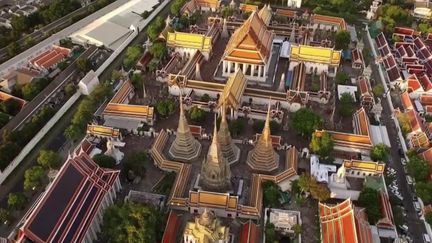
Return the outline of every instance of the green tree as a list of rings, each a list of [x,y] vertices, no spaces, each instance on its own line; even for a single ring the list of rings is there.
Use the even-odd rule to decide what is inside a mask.
[[[25,171],[24,178],[24,190],[28,191],[35,190],[39,189],[42,185],[45,177],[45,170],[40,166],[33,166]]]
[[[322,202],[328,200],[330,197],[330,191],[327,186],[319,183],[313,178],[311,181],[312,182],[310,190],[311,196],[315,199]]]
[[[432,184],[431,182],[427,182],[419,181],[421,182],[416,182],[415,186],[415,190],[417,194],[417,196],[421,198],[424,203],[424,204],[428,204],[432,203]]]
[[[103,219],[103,233],[106,238],[113,242],[135,242],[150,243],[157,242],[157,232],[160,227],[162,217],[158,214],[160,213],[153,208],[142,204],[138,204],[131,202],[127,202],[121,205],[113,205],[106,209]]]
[[[7,46],[7,52],[9,57],[13,57],[19,53],[20,53],[21,49],[21,48],[17,42],[13,42]]]
[[[346,117],[350,117],[353,115],[354,111],[354,99],[350,93],[343,93],[340,98],[339,103],[340,103],[339,112],[341,116]]]
[[[375,161],[387,161],[390,151],[388,147],[385,144],[381,143],[380,144],[374,145],[371,150],[370,155],[372,160]]]
[[[431,226],[432,226],[432,212],[428,212],[427,214],[426,212],[425,218],[426,222]]]
[[[305,192],[309,192],[311,187],[311,179],[310,175],[306,174],[301,174],[298,180],[298,185],[300,189],[303,193]]]
[[[7,210],[3,208],[0,208],[0,222],[4,224],[9,224],[12,217],[11,216],[10,212]]]
[[[376,97],[380,97],[384,94],[385,90],[383,85],[382,84],[378,84],[374,86],[372,90],[374,94]]]
[[[137,45],[134,45],[127,48],[125,60],[124,58],[123,63],[126,69],[129,69],[133,67],[139,59],[140,58],[142,53],[142,49],[141,46]]]
[[[172,16],[173,15],[178,16],[180,15],[180,11],[183,6],[186,2],[186,0],[175,0],[172,4],[170,8]]]
[[[31,37],[29,36],[25,38],[24,43],[25,48],[29,48],[35,45],[36,43],[34,39]]]
[[[265,207],[278,207],[280,204],[279,200],[280,198],[280,188],[277,184],[272,181],[266,181],[262,183],[263,191],[263,202]]]
[[[74,141],[79,138],[81,134],[80,130],[76,125],[72,124],[66,128],[64,134],[66,138],[70,141]]]
[[[204,121],[207,115],[207,112],[197,106],[193,106],[188,112],[189,116],[191,120],[196,122],[200,122]]]
[[[11,142],[7,142],[1,145],[0,146],[0,170],[4,170],[21,150],[19,146],[16,144]]]
[[[8,117],[10,116],[4,113],[0,112],[0,128],[1,128],[8,123],[10,118]]]
[[[325,160],[325,159],[329,157],[334,148],[334,144],[333,140],[331,136],[328,132],[322,132],[320,137],[315,132],[312,136],[311,142],[309,146],[312,152],[320,156],[320,158]]]
[[[345,71],[340,71],[336,73],[335,79],[338,85],[339,84],[343,85],[347,84],[347,83],[349,79],[349,77],[348,73],[344,72]]]
[[[411,124],[410,119],[407,113],[399,113],[397,116],[397,117],[402,134],[405,136],[411,131]]]
[[[118,69],[117,71],[116,69],[112,71],[111,78],[112,80],[116,81],[120,80],[121,76],[122,78],[122,74]]]
[[[157,113],[163,117],[166,117],[173,114],[175,110],[175,104],[173,100],[172,99],[168,99],[166,100],[158,101],[156,104],[156,109]]]
[[[273,223],[267,222],[265,225],[265,232],[264,230],[265,236],[265,243],[276,243],[277,241],[275,227]]]
[[[20,112],[21,106],[20,102],[15,99],[9,98],[9,99],[2,101],[0,101],[0,110],[5,113],[10,114],[8,115],[14,116]]]
[[[416,182],[424,182],[428,180],[429,174],[431,170],[431,167],[427,161],[416,155],[415,156],[411,156],[407,164],[407,170],[410,175],[414,178]]]
[[[54,169],[59,167],[61,163],[62,158],[61,157],[59,154],[51,150],[41,150],[37,159],[38,164],[47,169]]]
[[[148,26],[147,30],[147,34],[152,41],[156,40],[158,37],[160,33],[165,27],[165,21],[159,16]]]
[[[294,230],[295,237],[297,237],[301,234],[302,230],[302,226],[299,224],[295,224],[292,228],[293,232]]]
[[[66,94],[67,97],[70,97],[72,96],[76,93],[76,89],[77,90],[75,85],[73,83],[69,83],[65,86],[64,90]]]
[[[292,115],[291,121],[290,125],[297,133],[302,135],[303,136],[310,136],[313,132],[321,127],[322,123],[322,118],[311,110],[307,108],[301,108]]]
[[[98,154],[94,156],[93,157],[92,159],[100,166],[106,168],[114,168],[116,164],[116,160],[112,157],[104,154]]]
[[[85,58],[78,58],[78,60],[76,62],[77,68],[81,71],[85,73],[86,73],[92,69],[92,65],[89,59]]]
[[[158,43],[154,43],[150,48],[150,52],[153,56],[154,57],[160,60],[164,58],[168,53],[166,46],[166,44],[161,42],[156,42]]]
[[[145,175],[146,168],[145,167],[148,161],[148,157],[146,153],[144,152],[136,152],[126,157],[123,163],[123,171],[127,174],[131,171],[136,175],[141,176],[141,177]]]
[[[8,206],[10,209],[17,210],[23,210],[27,202],[27,200],[26,196],[22,193],[9,193],[8,196],[8,201],[7,199]]]
[[[419,24],[418,24],[417,28],[423,35],[427,35],[428,33],[432,33],[432,26],[431,28],[430,24],[424,22]]]
[[[234,13],[234,9],[228,6],[226,6],[222,9],[221,13],[223,18],[227,18],[233,15]]]
[[[340,30],[336,33],[335,42],[335,49],[340,50],[344,50],[348,49],[348,47],[351,41],[350,33],[348,31],[344,30]]]
[[[237,120],[231,120],[229,123],[229,129],[231,136],[236,137],[240,135],[244,131],[245,125],[245,121],[240,119],[235,119]]]
[[[138,90],[142,90],[144,79],[143,75],[140,73],[134,73],[132,76],[131,80],[134,87]]]
[[[256,133],[260,133],[262,132],[264,127],[265,121],[261,120],[255,120],[253,125],[253,129]],[[278,133],[281,128],[280,124],[273,120],[271,120],[269,126],[270,124],[270,128],[271,134],[275,134]]]
[[[201,98],[200,100],[203,102],[208,102],[212,99],[210,97],[206,92]]]
[[[379,200],[379,192],[376,190],[371,188],[365,187],[364,187],[359,196],[358,200],[358,204],[366,209],[366,212],[368,216],[368,220],[371,224],[375,225],[376,223],[380,218],[381,217]]]

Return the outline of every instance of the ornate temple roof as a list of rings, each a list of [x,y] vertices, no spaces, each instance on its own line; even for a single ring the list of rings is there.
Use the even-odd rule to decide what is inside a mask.
[[[201,34],[192,33],[180,32],[174,31],[176,32],[168,32],[167,39],[167,45],[171,47],[190,48],[199,50],[203,52],[210,52],[212,47],[212,37]]]
[[[89,124],[87,127],[87,134],[89,134],[95,136],[100,136],[113,138],[117,138],[120,136],[120,132],[119,129],[118,129],[111,127],[106,126]]]
[[[324,243],[346,242],[355,243],[358,243],[356,227],[354,216],[354,209],[351,200],[347,199],[341,203],[331,206],[325,204],[319,203],[319,212],[321,228],[321,241]]]
[[[247,160],[247,163],[253,170],[269,172],[274,170],[278,168],[279,164],[279,155],[275,152],[273,148],[270,130],[270,103],[269,105],[267,115],[264,127],[262,133],[257,142],[254,149],[249,152]]]
[[[241,104],[241,99],[242,97],[247,84],[247,81],[241,69],[238,69],[234,75],[230,76],[222,92],[221,96],[219,100],[219,104],[225,103],[235,109],[239,108]]]
[[[251,16],[234,32],[229,41],[225,50],[224,56],[224,60],[252,64],[266,65],[271,54],[271,50],[274,34],[268,30],[264,21],[260,18],[256,12],[252,12]]]
[[[291,45],[291,51],[290,56],[293,61],[298,61],[311,62],[322,63],[330,65],[339,65],[341,57],[341,51],[337,51],[332,48],[320,47],[315,46],[299,45]]]
[[[259,10],[258,15],[262,20],[265,24],[267,26],[269,25],[272,15],[272,11],[270,5],[271,4],[265,4],[264,7]]]

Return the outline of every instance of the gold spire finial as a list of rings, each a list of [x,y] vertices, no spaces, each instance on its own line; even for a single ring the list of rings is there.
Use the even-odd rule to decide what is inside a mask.
[[[180,92],[179,98],[180,96],[180,116],[184,115],[183,100],[182,91],[181,88],[179,92]]]
[[[268,109],[266,117],[265,124],[263,129],[262,136],[261,136],[266,142],[269,141],[270,141],[270,115],[271,101],[271,97],[268,105]]]

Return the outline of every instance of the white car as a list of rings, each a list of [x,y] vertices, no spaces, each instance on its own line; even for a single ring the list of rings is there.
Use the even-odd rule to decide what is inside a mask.
[[[403,164],[405,166],[407,163],[406,159],[402,158],[401,159],[402,166]]]

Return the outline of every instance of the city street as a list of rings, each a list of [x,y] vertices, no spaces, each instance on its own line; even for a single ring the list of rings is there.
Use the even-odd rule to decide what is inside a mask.
[[[409,229],[408,231],[414,242],[423,242],[423,235],[426,231],[423,222],[419,218],[413,204],[413,194],[412,190],[406,181],[406,177],[399,153],[400,144],[397,127],[396,128],[392,118],[392,110],[386,98],[381,98],[383,109],[381,123],[387,127],[388,134],[391,145],[390,152],[391,150],[391,157],[389,165],[397,171],[397,184],[399,185],[399,189],[403,198],[403,204],[408,216],[404,218],[405,222]],[[371,64],[372,74],[371,80],[375,80],[375,84],[370,83],[373,86],[380,83],[381,78],[378,69],[379,67],[372,60]],[[365,41],[365,46],[371,49],[375,47],[370,46],[368,41]],[[399,95],[398,91],[392,91],[398,93],[395,95]]]

